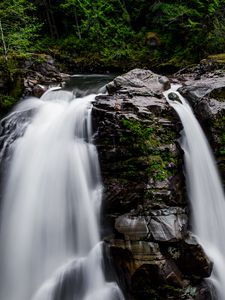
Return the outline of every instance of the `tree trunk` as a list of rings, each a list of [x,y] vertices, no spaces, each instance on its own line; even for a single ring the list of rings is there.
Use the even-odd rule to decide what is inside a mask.
[[[7,57],[7,51],[5,41],[3,30],[1,20],[0,21],[0,29],[2,42],[3,46],[4,56],[5,61],[7,62],[8,58]]]

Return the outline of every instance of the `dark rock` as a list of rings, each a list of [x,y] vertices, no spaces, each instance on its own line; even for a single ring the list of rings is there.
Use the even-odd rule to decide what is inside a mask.
[[[116,77],[113,82],[109,83],[106,87],[109,93],[113,93],[116,91],[120,90],[120,93],[128,93],[129,95],[150,96],[157,96],[161,97],[162,91],[169,88],[170,84],[168,78],[160,76],[150,71],[150,70],[135,69],[121,76]]]
[[[203,282],[198,286],[196,288],[194,300],[214,300],[218,299],[217,295],[216,294],[214,286],[208,281],[207,283],[205,282]]]
[[[191,81],[186,83],[183,87],[179,89],[179,92],[190,101],[194,109],[201,118],[203,120],[208,118],[213,119],[217,118],[221,114],[225,114],[225,83],[224,78],[217,78],[215,81],[215,78],[210,78],[206,79],[193,82]]]
[[[203,279],[210,276],[212,269],[212,264],[197,241],[188,232],[189,226],[185,187],[183,173],[183,153],[177,141],[180,136],[181,124],[175,112],[171,109],[163,95],[163,91],[169,88],[170,84],[167,79],[147,70],[136,69],[114,79],[107,85],[108,95],[97,96],[93,106],[93,124],[96,131],[95,140],[98,150],[104,188],[102,209],[103,213],[102,225],[104,229],[102,233],[110,247],[111,255],[120,278],[126,287],[126,299],[134,299],[138,300],[149,299],[199,300],[203,297],[210,300],[209,288],[203,284]],[[193,107],[200,105],[204,99],[213,99],[218,106],[208,108],[209,114],[217,116],[223,110],[222,91],[222,80],[213,86],[216,78],[209,78],[205,85],[195,80],[194,76],[187,81],[181,91],[184,95],[191,94]]]
[[[0,71],[0,90],[3,90],[7,88],[9,84],[9,79],[7,75],[8,74],[6,74],[2,71]]]
[[[39,97],[49,88],[53,86],[64,85],[64,81],[68,80],[71,77],[67,74],[61,73],[57,67],[53,58],[49,56],[45,56],[43,61],[33,60],[28,60],[23,63],[26,68],[24,76],[24,85],[25,89],[23,95],[24,96],[35,96]]]
[[[168,94],[168,96],[169,100],[181,102],[179,97],[176,93],[172,92]]]
[[[117,240],[111,240],[111,253],[114,263],[118,263],[119,260],[118,276],[124,275],[123,269],[126,269],[127,284],[127,288],[136,299],[148,299],[152,296],[157,297],[154,299],[164,299],[168,294],[174,297],[170,299],[178,299],[177,295],[181,296],[183,290],[185,290],[189,283],[186,279],[184,279],[182,274],[174,262],[162,255],[158,244],[156,243],[141,241],[141,242]]]
[[[32,94],[36,97],[40,98],[48,88],[45,86],[38,84],[37,84],[33,87],[32,92]]]
[[[209,277],[211,274],[213,265],[205,253],[201,245],[199,244],[194,236],[190,234],[183,242],[180,247],[180,255],[178,260],[178,264],[183,273],[190,276],[191,277],[197,277],[202,278]]]
[[[137,272],[146,267],[151,268],[155,270],[155,276],[151,274],[152,278],[154,277],[158,277],[158,281],[160,280],[165,283],[165,282],[170,283],[175,283],[175,285],[182,286],[186,284],[182,282],[182,277],[181,273],[177,267],[172,261],[165,258],[160,251],[159,245],[157,243],[141,241],[141,242],[117,240],[111,240],[111,247],[115,249],[122,249],[130,251],[129,259],[127,262],[127,267],[130,273],[131,277]]]
[[[170,89],[171,87],[171,85],[169,80],[166,76],[162,76],[158,78],[160,84],[161,83],[163,85],[163,89],[166,90]]]
[[[205,78],[201,80],[193,81],[191,80],[187,81],[183,87],[178,90],[187,98],[190,103],[204,130],[214,151],[218,164],[223,180],[225,186],[225,137],[224,133],[225,131],[225,78],[224,73],[219,76],[221,77],[215,76],[211,78]]]
[[[177,168],[182,175],[182,168],[181,152],[176,141],[179,135],[179,124],[174,126],[171,122],[173,118],[178,121],[177,117],[169,106],[162,94],[163,89],[162,84],[158,82],[158,75],[146,70],[139,70],[135,70],[117,78],[109,86],[113,86],[116,91],[113,95],[103,95],[96,98],[93,109],[93,119],[97,132],[95,138],[95,142],[98,148],[100,162],[105,190],[104,194],[103,207],[106,216],[110,215],[115,217],[124,213],[128,212],[138,206],[143,204],[147,211],[149,206],[161,207],[165,207],[182,199],[180,192],[182,188],[183,176],[178,176],[180,183],[177,184],[175,189],[171,183],[175,175]],[[148,97],[143,95],[148,91]],[[153,193],[156,197],[151,197]]]

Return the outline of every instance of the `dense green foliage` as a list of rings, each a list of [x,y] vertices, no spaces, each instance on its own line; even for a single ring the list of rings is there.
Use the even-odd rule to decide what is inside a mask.
[[[225,0],[196,0],[192,1],[182,0],[149,1],[145,0],[62,0],[2,0],[0,4],[0,23],[1,35],[0,52],[6,56],[12,53],[44,52],[64,57],[68,57],[75,62],[86,63],[86,64],[126,68],[137,66],[155,67],[161,65],[175,65],[180,66],[198,61],[210,54],[223,52],[225,45],[224,33],[225,27]]]
[[[20,53],[25,52],[29,50],[35,50],[34,43],[37,37],[37,33],[40,28],[40,24],[35,16],[35,6],[28,1],[24,0],[15,0],[17,1],[9,0],[5,1],[1,1],[0,6],[0,17],[2,28],[2,38],[4,41],[6,49],[5,48],[6,54],[14,50]]]

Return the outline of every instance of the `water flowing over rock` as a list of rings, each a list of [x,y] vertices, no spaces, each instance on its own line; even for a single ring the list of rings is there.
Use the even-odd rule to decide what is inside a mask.
[[[33,300],[46,300],[50,290],[53,300],[71,300],[70,294],[75,292],[79,300],[83,292],[82,276],[86,276],[91,291],[85,300],[108,300],[113,295],[119,299],[123,297],[115,281],[116,277],[126,300],[166,300],[215,300],[214,289],[208,281],[214,265],[192,232],[191,217],[191,208],[188,202],[185,180],[183,173],[184,153],[179,144],[181,136],[182,125],[175,111],[170,107],[163,93],[170,88],[170,80],[183,86],[178,90],[188,98],[212,145],[224,180],[225,176],[224,137],[225,128],[224,101],[224,74],[220,73],[188,76],[182,74],[170,79],[147,70],[136,69],[115,78],[98,96],[90,96],[93,103],[92,113],[94,136],[89,136],[91,143],[89,153],[93,150],[92,138],[97,147],[103,184],[101,215],[101,234],[103,241],[91,249],[86,257],[71,257],[54,272],[36,291]],[[2,120],[1,125],[1,158],[8,164],[14,149],[14,141],[23,137],[32,120],[43,104],[40,98],[37,105],[19,106],[20,110]],[[60,120],[54,126],[65,125],[69,130],[68,119],[74,123],[75,111]],[[54,147],[58,152],[58,160],[65,149],[51,143],[46,160],[51,160]],[[30,85],[38,87],[42,83],[31,76]],[[105,255],[103,269],[99,269],[102,253]],[[81,217],[81,227],[85,227],[88,219]],[[88,147],[87,136],[82,143],[84,148]],[[81,91],[77,90],[73,93],[80,97]],[[83,163],[88,164],[89,159],[82,159]],[[69,96],[68,103],[71,99],[71,93],[66,92]],[[40,201],[40,191],[36,191]],[[67,137],[61,136],[58,142]],[[79,280],[77,274],[83,274]],[[75,133],[80,138],[80,131]],[[68,193],[64,198],[71,197]],[[113,264],[115,270],[110,270]],[[95,271],[90,273],[90,268]],[[74,139],[74,131],[71,133]]]
[[[225,128],[225,82],[224,73],[219,73],[219,76],[216,73],[209,77],[206,76],[201,79],[197,80],[187,80],[184,84],[179,90],[182,95],[187,98],[199,120],[200,120],[202,126],[208,137],[211,144],[218,163],[219,168],[222,174],[223,182],[225,187],[225,134],[224,136]]]
[[[94,94],[81,98],[76,98],[72,92],[53,89],[46,92],[41,98],[31,98],[20,103],[11,114],[1,122],[2,143],[1,158],[10,158],[6,163],[8,170],[1,208],[0,253],[0,298],[11,300],[106,300],[124,300],[123,295],[118,286],[113,280],[107,281],[102,267],[103,259],[103,245],[100,241],[99,226],[99,213],[101,201],[102,187],[99,170],[97,151],[92,142],[91,109],[91,102],[96,98]]]
[[[225,292],[224,285],[224,272],[223,268],[225,261],[224,251],[225,247],[224,241],[221,238],[225,228],[224,215],[223,213],[225,209],[225,197],[217,168],[207,140],[187,101],[182,96],[175,92],[180,99],[180,101],[172,101],[168,100],[170,104],[177,112],[182,122],[184,128],[183,139],[181,145],[185,154],[185,166],[187,174],[187,180],[186,178],[189,199],[192,207],[193,230],[207,253],[214,263],[210,280],[214,284],[218,299],[223,300]],[[167,92],[165,92],[165,96],[169,99]]]
[[[100,164],[104,186],[102,212],[103,235],[110,247],[113,260],[127,299],[179,299],[212,299],[209,286],[204,283],[203,278],[211,276],[212,264],[201,247],[189,232],[189,208],[186,199],[186,192],[183,174],[183,152],[178,143],[182,127],[178,118],[165,99],[163,92],[170,87],[169,80],[148,70],[136,69],[116,78],[106,86],[109,94],[97,96],[93,111],[93,119],[96,130],[95,140],[99,153]]]

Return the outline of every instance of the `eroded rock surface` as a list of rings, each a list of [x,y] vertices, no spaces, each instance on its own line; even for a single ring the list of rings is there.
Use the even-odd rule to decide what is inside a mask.
[[[109,245],[115,266],[127,299],[195,299],[212,299],[207,285],[205,285],[203,279],[210,276],[212,265],[202,248],[189,232],[188,210],[183,173],[183,154],[177,141],[180,136],[181,125],[179,119],[164,98],[163,91],[170,86],[169,80],[148,70],[136,69],[114,79],[107,87],[109,94],[98,96],[94,104],[93,113],[94,126],[96,130],[95,142],[99,152],[99,158],[104,186],[103,205],[102,233],[106,243]]]
[[[208,137],[217,160],[218,164],[222,177],[224,186],[225,184],[225,74],[223,71],[219,77],[216,73],[208,78],[205,75],[202,79],[194,80],[187,80],[184,84],[179,90],[182,95],[186,97],[192,106],[195,113],[200,121],[207,136]]]

